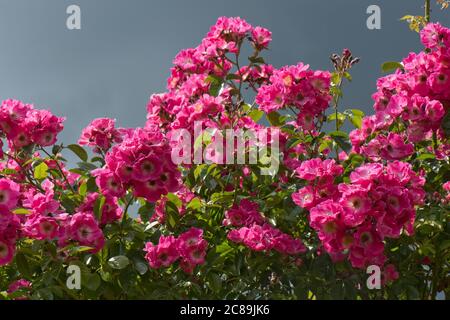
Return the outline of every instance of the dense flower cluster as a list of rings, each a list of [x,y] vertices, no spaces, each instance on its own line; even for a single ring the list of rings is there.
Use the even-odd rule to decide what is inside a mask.
[[[99,226],[97,221],[92,212],[77,212],[72,216],[66,217],[68,218],[65,222],[64,228],[61,230],[65,233],[60,234],[59,243],[64,243],[67,236],[67,240],[72,239],[76,241],[82,246],[93,247],[92,252],[96,253],[102,249],[104,245],[105,241],[103,233]]]
[[[410,164],[397,161],[391,162],[384,166],[378,163],[366,164],[356,169],[350,176],[350,183],[334,184],[334,178],[342,173],[343,169],[332,160],[313,159],[305,162],[297,169],[297,173],[300,178],[309,181],[308,185],[292,196],[296,204],[311,211],[309,218],[311,227],[316,229],[326,251],[332,255],[336,260],[342,259],[347,255],[353,266],[357,268],[363,268],[371,264],[383,265],[386,260],[383,239],[388,238],[398,238],[404,229],[407,234],[412,234],[414,230],[413,226],[415,218],[415,205],[422,204],[425,194],[423,187],[425,180],[414,172]]]
[[[157,269],[161,267],[168,267],[180,259],[180,267],[187,273],[192,273],[194,267],[205,263],[206,252],[208,245],[207,241],[203,239],[203,230],[196,228],[191,228],[190,230],[182,234],[177,239],[173,236],[161,236],[157,245],[150,242],[147,243],[145,248],[146,254],[145,258],[147,259],[151,268]]]
[[[24,193],[23,206],[29,210],[30,214],[26,217],[26,221],[23,225],[23,232],[27,237],[40,240],[52,240],[56,238],[58,234],[59,226],[58,216],[62,213],[60,207],[60,203],[54,199],[54,184],[48,180],[45,180],[42,184],[45,194],[35,189],[31,189]]]
[[[231,209],[226,212],[223,224],[229,226],[239,227],[241,228],[231,230],[228,234],[228,240],[238,243],[242,243],[246,246],[255,251],[268,251],[275,250],[281,253],[291,255],[295,255],[306,251],[305,247],[300,239],[295,239],[269,224],[259,211],[259,208],[257,204],[243,198],[239,205],[234,205]]]
[[[163,136],[157,127],[153,126],[148,126],[144,129],[139,128],[128,132],[124,135],[122,143],[114,146],[106,156],[106,168],[94,172],[98,186],[103,194],[118,197],[123,196],[126,190],[131,187],[135,196],[144,198],[150,202],[155,202],[168,193],[177,191],[180,186],[179,178],[180,174],[176,166],[171,159],[171,150]]]
[[[31,239],[44,240],[57,240],[60,247],[62,248],[74,241],[83,246],[92,247],[93,253],[98,251],[104,246],[104,236],[94,215],[94,211],[93,207],[98,195],[95,193],[88,195],[84,203],[79,207],[74,215],[69,215],[60,209],[60,203],[54,199],[54,184],[47,180],[42,183],[45,193],[32,189],[24,193],[23,206],[29,210],[30,214],[25,217],[21,228],[23,235]],[[106,198],[105,204],[103,205],[101,219],[102,224],[110,223],[120,218],[122,212],[117,203],[117,199],[111,198]]]
[[[221,17],[202,41],[198,47],[184,50],[177,55],[173,62],[172,74],[168,81],[169,92],[152,96],[148,104],[148,121],[166,127],[191,129],[194,121],[208,121],[213,117],[220,123],[231,101],[231,85],[225,85],[216,96],[211,95],[210,89],[214,85],[222,83],[226,75],[232,71],[233,64],[226,54],[238,54],[244,40],[249,39],[257,53],[267,48],[271,40],[271,33],[267,29],[259,27],[253,27],[241,18],[233,18]],[[249,67],[245,66],[236,73],[236,81],[258,82],[269,77],[271,67],[263,64],[261,68]]]
[[[20,221],[18,217],[12,213],[12,209],[16,208],[20,194],[20,186],[9,179],[0,179],[0,266],[7,264],[12,261],[15,253],[15,244],[20,226]]]
[[[420,290],[432,297],[447,284],[442,274],[448,275],[447,266],[438,261],[447,254],[447,208],[450,203],[448,120],[450,101],[450,30],[436,24],[428,24],[420,34],[426,50],[419,54],[411,54],[394,74],[380,79],[374,97],[376,115],[362,118],[361,111],[353,109],[340,113],[337,104],[341,93],[340,80],[351,79],[350,66],[360,61],[346,48],[341,57],[335,54],[331,58],[336,72],[316,71],[301,63],[276,69],[266,63],[260,53],[268,48],[273,36],[268,29],[252,26],[242,19],[221,17],[197,47],[181,51],[174,59],[166,93],[153,95],[148,104],[147,122],[143,128],[130,129],[116,128],[114,119],[96,118],[83,131],[78,143],[92,148],[97,155],[89,160],[86,150],[76,145],[54,145],[64,119],[15,100],[5,100],[0,107],[0,138],[8,141],[9,150],[0,154],[0,264],[0,275],[11,277],[7,282],[0,278],[0,297],[15,299],[47,296],[64,297],[68,290],[59,288],[63,268],[75,261],[83,266],[83,275],[95,280],[77,293],[81,297],[108,297],[127,291],[126,297],[159,297],[156,289],[178,283],[169,290],[172,296],[204,298],[214,294],[235,298],[250,295],[258,299],[277,297],[329,297],[334,289],[359,298],[376,296],[365,290],[363,269],[370,265],[383,267],[382,284],[387,285],[405,271],[422,278]],[[189,145],[189,160],[200,150],[203,162],[175,163],[171,155],[185,150],[184,144]],[[65,168],[64,150],[70,150],[82,160],[74,169]],[[350,134],[353,151],[345,133],[340,131],[345,118],[358,128]],[[254,49],[246,64],[238,59],[245,43]],[[328,259],[325,252],[335,261],[346,261],[333,268],[319,266]],[[328,134],[323,130],[324,121],[331,122],[336,118],[336,131]],[[326,285],[335,280],[332,290],[315,290],[310,284]],[[335,103],[335,115],[324,117],[331,100]],[[267,160],[274,160],[279,174],[267,169]],[[154,281],[154,286],[135,286],[145,279]],[[232,128],[235,136],[230,139],[222,133]],[[179,132],[187,133],[186,138],[173,139]],[[265,115],[271,126],[259,122]],[[250,133],[243,142],[237,135]],[[245,101],[249,95],[255,98],[252,104]],[[404,285],[399,283],[392,292],[396,293]],[[416,239],[405,239],[416,231]],[[412,288],[406,276],[402,281]]]
[[[113,143],[119,143],[122,141],[122,137],[120,131],[115,128],[115,120],[107,118],[99,118],[92,121],[89,126],[83,129],[81,136],[78,142],[81,145],[87,145],[93,148],[95,152],[99,153],[108,151],[111,147]]]
[[[245,226],[249,226],[255,224],[261,224],[265,221],[263,217],[259,211],[259,207],[257,203],[252,202],[246,199],[242,199],[239,205],[235,205],[225,213],[225,218],[222,225],[229,226],[240,227]]]
[[[186,211],[186,207],[189,202],[195,198],[195,194],[185,187],[183,186],[173,194],[179,199],[180,203],[179,207],[177,207],[178,212],[182,217]],[[164,223],[166,219],[166,205],[168,200],[169,200],[167,196],[164,196],[156,203],[154,213],[151,219],[156,220],[161,223]]]
[[[292,107],[298,110],[298,117],[297,122],[308,130],[313,129],[314,125],[313,120],[328,108],[332,96],[329,94],[331,74],[326,71],[317,71],[309,70],[309,66],[300,63],[297,65],[284,67],[278,70],[274,70],[269,80],[271,84],[263,85],[258,91],[256,101],[259,105],[261,109],[267,113],[288,107]]]
[[[91,247],[94,253],[103,247],[104,241],[103,234],[93,214],[93,204],[96,194],[89,195],[86,201],[73,216],[63,211],[60,202],[55,199],[55,185],[48,178],[41,183],[41,190],[30,187],[21,188],[16,182],[8,179],[0,179],[0,265],[10,264],[14,256],[16,241],[20,238],[51,241],[55,240],[62,249],[74,241],[80,245]],[[107,199],[102,210],[102,223],[107,224],[120,218],[121,210],[117,203],[117,199]],[[28,214],[21,216],[14,213],[15,209],[26,210]]]
[[[10,148],[14,150],[19,150],[33,144],[43,147],[53,145],[57,139],[57,134],[63,130],[63,124],[64,118],[59,118],[55,116],[47,110],[40,110],[34,109],[32,105],[16,100],[10,100],[3,101],[0,107],[0,134],[6,136]]]
[[[122,218],[123,211],[121,207],[118,202],[118,198],[108,195],[104,195],[105,199],[101,209],[101,217],[100,221],[101,225],[109,224],[119,220]],[[94,212],[95,203],[99,198],[100,195],[97,193],[91,193],[86,196],[84,203],[80,206],[78,210],[82,212]]]
[[[412,52],[403,61],[403,70],[398,69],[396,73],[379,79],[377,85],[378,91],[373,95],[375,115],[364,118],[361,129],[353,131],[350,135],[355,151],[367,155],[372,159],[375,155],[387,160],[406,158],[413,152],[412,145],[404,142],[406,139],[413,143],[417,143],[426,140],[431,142],[433,134],[443,139],[444,137],[441,127],[442,120],[450,105],[450,69],[449,65],[450,57],[450,30],[438,24],[428,24],[421,32],[421,39],[427,50],[417,54]],[[379,135],[366,146],[363,145],[366,139],[376,132],[387,130],[393,125],[403,131],[400,135],[386,134]],[[441,153],[449,155],[448,146],[443,145]]]

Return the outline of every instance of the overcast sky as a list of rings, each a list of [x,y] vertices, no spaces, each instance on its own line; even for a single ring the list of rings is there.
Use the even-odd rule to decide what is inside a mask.
[[[61,137],[65,143],[76,142],[82,128],[94,118],[106,116],[116,118],[120,126],[132,127],[144,125],[148,97],[153,93],[164,91],[172,59],[180,49],[196,46],[219,16],[241,16],[253,25],[268,27],[273,33],[273,41],[266,60],[277,67],[302,61],[317,69],[330,69],[329,55],[347,47],[363,60],[353,71],[354,82],[345,88],[345,107],[355,107],[370,111],[372,107],[370,96],[374,92],[376,80],[381,74],[380,65],[385,61],[399,60],[410,52],[421,48],[417,34],[408,30],[407,24],[398,20],[405,14],[422,14],[423,0],[271,0],[85,0],[0,0],[0,99],[17,98],[41,108],[47,108],[59,116],[66,116],[65,130]],[[70,32],[66,27],[66,8],[72,4],[80,5],[82,14],[82,30]],[[373,31],[366,28],[366,8],[374,3],[381,7],[382,29]],[[450,11],[442,13],[435,7],[432,18],[450,26]]]

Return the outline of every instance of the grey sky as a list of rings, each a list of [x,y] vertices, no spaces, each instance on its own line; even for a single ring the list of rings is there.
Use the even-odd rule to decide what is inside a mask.
[[[383,61],[402,59],[409,51],[420,50],[419,38],[399,18],[406,14],[421,14],[424,0],[271,0],[189,0],[0,0],[0,99],[15,98],[49,109],[58,115],[67,117],[62,140],[68,143],[76,141],[82,128],[94,118],[104,116],[116,118],[120,126],[142,126],[145,121],[145,108],[149,95],[164,90],[172,59],[180,49],[196,46],[219,16],[241,16],[253,25],[268,27],[273,33],[273,41],[266,60],[277,67],[302,61],[318,69],[330,68],[329,53],[338,52],[347,47],[363,60],[353,71],[354,82],[345,88],[345,106],[371,110],[372,104],[370,97],[375,89],[376,79],[381,75],[380,66]],[[66,7],[71,4],[80,5],[82,12],[82,31],[70,31],[66,29]],[[382,10],[382,30],[371,31],[366,28],[366,8],[371,4],[378,4]],[[431,17],[450,26],[450,11],[442,13],[436,7]]]

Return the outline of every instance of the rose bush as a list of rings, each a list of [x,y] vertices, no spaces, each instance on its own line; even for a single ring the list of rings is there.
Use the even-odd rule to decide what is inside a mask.
[[[313,70],[303,63],[278,69],[266,63],[262,55],[271,42],[271,32],[265,28],[252,26],[243,19],[221,17],[197,47],[184,50],[175,57],[166,92],[150,96],[146,124],[141,128],[117,128],[113,119],[96,119],[83,131],[77,145],[56,144],[64,119],[17,100],[6,100],[0,106],[0,132],[7,145],[0,164],[0,288],[3,299],[327,299],[412,298],[433,299],[440,291],[449,296],[450,218],[450,30],[439,24],[428,23],[419,34],[425,49],[419,53],[412,53],[400,63],[390,63],[396,72],[378,80],[373,116],[366,116],[358,109],[338,110],[343,83],[351,80],[350,70],[358,61],[347,48],[341,55],[332,55],[333,71]],[[228,129],[252,130],[265,138],[263,146],[270,150],[277,142],[280,153],[278,169],[263,175],[268,163],[262,159],[248,164],[224,163],[224,152],[208,149]],[[377,291],[368,289],[366,267],[377,265],[382,269],[382,287]],[[70,290],[66,285],[67,269],[72,264],[81,269],[81,290]],[[233,141],[232,155],[250,157],[253,146],[249,142],[240,150]],[[81,161],[70,170],[64,153],[74,152]],[[205,163],[189,161],[205,148]],[[342,130],[346,120],[356,128],[348,134]],[[185,162],[173,162],[181,147]],[[191,134],[184,140],[174,133],[180,131]],[[200,129],[202,139],[190,138]],[[327,123],[335,127],[334,131],[324,130]],[[241,59],[245,52],[251,52],[247,60]]]

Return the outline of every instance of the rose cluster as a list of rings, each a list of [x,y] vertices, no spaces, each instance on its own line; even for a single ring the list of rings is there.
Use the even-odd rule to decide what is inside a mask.
[[[18,237],[18,232],[20,228],[20,219],[10,211],[16,208],[20,195],[20,186],[14,182],[8,179],[0,179],[0,266],[7,264],[12,261],[15,253],[15,243]]]
[[[297,123],[307,130],[312,130],[314,127],[314,121],[317,116],[322,114],[327,109],[332,98],[329,92],[331,80],[331,74],[326,71],[314,71],[309,69],[309,66],[300,63],[297,65],[284,67],[278,70],[274,70],[269,80],[269,84],[261,86],[256,97],[256,101],[259,105],[260,109],[268,113],[289,107],[296,109],[298,113]]]
[[[192,129],[194,121],[208,121],[212,118],[217,120],[217,124],[221,122],[223,114],[231,103],[231,97],[232,85],[225,85],[224,80],[234,66],[227,54],[239,54],[243,42],[248,39],[255,50],[256,54],[267,48],[271,40],[271,34],[267,29],[259,27],[253,27],[244,20],[237,17],[233,18],[221,17],[202,41],[198,47],[181,51],[175,58],[171,76],[168,80],[168,92],[151,96],[148,106],[148,121],[152,124],[156,123],[163,127]],[[268,77],[271,72],[271,67],[263,66],[257,70],[254,66],[239,70],[235,75],[236,81],[256,82]],[[223,84],[222,90],[211,96],[211,87]]]
[[[92,121],[87,127],[83,129],[81,136],[78,142],[81,145],[87,145],[93,148],[95,152],[100,153],[108,151],[111,147],[113,143],[119,143],[123,140],[120,132],[121,131],[115,128],[115,120],[107,118],[99,118]]]
[[[342,174],[343,168],[332,160],[313,159],[305,162],[296,170],[298,177],[305,180],[309,183],[292,196],[294,202],[301,207],[310,210],[309,220],[311,227],[316,230],[325,250],[336,260],[341,260],[347,257],[355,268],[364,268],[371,264],[382,265],[386,262],[383,239],[388,238],[398,238],[403,230],[410,235],[414,232],[415,206],[423,203],[425,193],[423,189],[425,179],[414,172],[410,164],[398,161],[389,162],[386,166],[379,163],[364,164],[353,171],[350,175],[350,183],[341,183],[336,185],[333,180]]]
[[[274,250],[280,253],[290,255],[295,255],[306,251],[305,247],[300,239],[296,239],[269,224],[259,211],[258,204],[252,202],[246,199],[242,199],[239,205],[234,205],[231,209],[226,212],[223,224],[227,226],[239,227],[228,232],[228,240],[237,243],[242,243],[253,251],[269,251]]]
[[[58,118],[50,112],[46,110],[41,110],[35,109],[32,105],[16,100],[9,99],[2,102],[0,109],[0,135],[5,136],[11,149],[17,151],[34,144],[43,147],[53,145],[57,139],[57,134],[63,130],[63,124],[64,118]]]
[[[105,199],[101,208],[100,216],[101,214],[100,223],[102,225],[106,225],[112,223],[121,219],[122,217],[123,211],[121,207],[118,202],[118,198],[108,195],[104,195]],[[78,211],[85,212],[89,212],[93,213],[94,211],[95,204],[98,200],[100,195],[97,193],[89,193],[83,203],[78,209]]]
[[[4,265],[10,263],[14,257],[17,238],[27,238],[39,240],[57,240],[60,247],[65,247],[75,240],[80,245],[92,247],[92,252],[97,252],[103,247],[104,241],[103,234],[92,212],[77,212],[72,216],[60,210],[60,203],[54,199],[54,185],[49,180],[45,180],[42,184],[43,192],[39,192],[34,189],[25,190],[21,193],[20,186],[16,183],[8,179],[0,179],[0,265]],[[12,211],[18,209],[20,205],[30,212],[22,217]]]
[[[55,192],[55,184],[48,179],[42,181],[39,188],[25,183],[21,186],[19,183],[27,180],[20,174],[15,174],[15,181],[8,179],[0,179],[0,265],[8,264],[12,261],[15,251],[15,243],[18,238],[25,238],[52,241],[56,240],[61,249],[74,241],[81,245],[92,247],[94,253],[103,247],[104,239],[103,234],[93,214],[93,204],[96,194],[88,195],[86,201],[78,208],[73,216],[64,211]],[[121,213],[116,200],[107,198],[102,210],[102,223],[105,224],[117,220]],[[53,159],[45,161],[49,168],[56,168],[52,163]],[[75,177],[69,174],[67,179],[74,182]],[[64,181],[59,187],[63,189],[68,188]],[[68,173],[60,163],[59,165],[63,173]],[[10,161],[9,167],[14,167]],[[15,210],[20,210],[16,215]]]
[[[55,199],[54,188],[54,184],[46,179],[42,184],[44,193],[33,189],[23,192],[22,206],[31,212],[23,218],[21,230],[24,236],[32,239],[43,240],[57,240],[59,247],[63,248],[74,241],[83,246],[92,247],[92,252],[97,252],[104,246],[104,237],[97,220],[94,215],[94,211],[93,207],[98,195],[94,193],[87,196],[83,204],[77,208],[75,214],[71,215],[63,211],[59,202]],[[121,210],[117,203],[116,199],[107,198],[102,208],[101,220],[102,224],[110,223],[118,219],[121,215]]]
[[[374,154],[386,160],[405,158],[413,152],[412,145],[404,142],[405,139],[413,143],[417,143],[445,137],[441,127],[442,121],[450,105],[450,29],[443,27],[439,24],[429,24],[420,32],[421,39],[426,49],[418,54],[410,53],[408,57],[403,60],[402,67],[392,74],[378,80],[377,86],[378,90],[373,96],[375,115],[363,119],[362,128],[351,132],[350,137],[355,151],[373,158]],[[449,155],[449,149],[448,145],[443,144],[437,152],[441,156]],[[388,131],[391,127],[402,132],[401,134],[387,136],[383,131]],[[365,146],[366,140],[377,132],[377,138]],[[399,153],[392,157],[392,152]]]
[[[161,236],[157,245],[150,242],[146,243],[145,249],[146,255],[145,257],[149,263],[150,267],[156,269],[163,267],[168,267],[180,259],[180,267],[187,273],[192,273],[195,267],[205,263],[206,252],[208,245],[207,241],[203,237],[203,230],[194,227],[182,234],[177,239],[173,236]]]
[[[91,252],[96,253],[102,249],[105,243],[105,239],[103,233],[93,212],[89,211],[84,212],[77,212],[73,215],[68,215],[66,214],[61,217],[62,222],[61,225],[58,242],[61,247],[70,243],[71,240],[75,240],[82,246],[92,247]]]
[[[176,166],[171,159],[171,148],[157,126],[147,126],[145,129],[139,128],[125,132],[121,143],[114,146],[106,155],[106,168],[98,170],[92,173],[96,176],[96,182],[100,189],[102,194],[114,197],[120,197],[124,195],[127,189],[131,187],[135,196],[144,198],[150,202],[155,202],[168,193],[177,191],[180,186],[180,174]]]
[[[195,198],[195,194],[190,191],[189,189],[182,185],[179,190],[173,194],[179,199],[180,203],[178,207],[177,206],[178,212],[182,217],[185,214],[188,203]],[[156,220],[160,223],[164,223],[166,219],[166,205],[168,200],[169,200],[167,196],[163,196],[160,200],[156,202],[154,213],[151,220]]]

